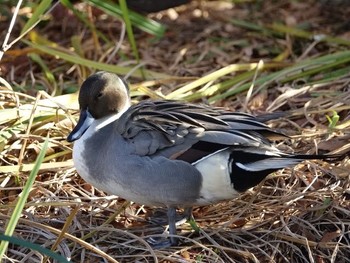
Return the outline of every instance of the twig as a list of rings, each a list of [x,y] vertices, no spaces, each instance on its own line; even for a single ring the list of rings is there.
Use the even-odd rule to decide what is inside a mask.
[[[22,0],[19,0],[18,2],[12,18],[10,23],[9,28],[5,37],[5,39],[3,43],[2,47],[0,51],[0,62],[2,58],[4,53],[11,47],[13,42],[8,45],[7,43],[8,43],[10,36],[11,33],[17,17],[20,6],[21,6]]]
[[[25,31],[18,37],[15,39],[9,44],[7,44],[8,41],[16,19],[19,9],[20,6],[22,2],[22,0],[19,0],[18,4],[17,5],[13,16],[10,24],[9,29],[6,35],[4,42],[0,51],[0,62],[2,58],[4,53],[9,49],[17,42],[21,39],[39,23],[41,22],[41,18],[37,21]],[[47,14],[51,12],[60,2],[61,1],[57,1],[45,14]]]

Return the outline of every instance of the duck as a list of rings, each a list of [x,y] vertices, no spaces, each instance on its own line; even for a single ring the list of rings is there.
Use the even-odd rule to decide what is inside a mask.
[[[205,206],[232,199],[263,181],[266,176],[277,170],[293,166],[307,159],[328,159],[336,156],[330,155],[319,155],[295,154],[283,152],[273,145],[272,140],[277,137],[286,138],[284,134],[272,129],[257,117],[246,113],[236,112],[217,107],[180,101],[164,100],[144,100],[132,106],[128,84],[116,74],[102,71],[91,75],[82,84],[79,94],[80,115],[77,124],[67,138],[68,142],[73,142],[73,160],[77,173],[88,183],[105,192],[139,204],[155,207],[165,207],[167,211],[167,222],[169,226],[169,237],[159,246],[171,246],[178,245],[179,241],[176,235],[176,217],[178,208],[183,208],[189,215],[193,206]]]

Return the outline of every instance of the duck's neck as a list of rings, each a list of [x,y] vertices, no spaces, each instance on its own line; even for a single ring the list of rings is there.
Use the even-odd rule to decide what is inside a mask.
[[[118,112],[110,114],[97,120],[96,121],[96,130],[98,130],[119,119],[122,114],[131,106],[130,102],[127,102],[122,109]]]

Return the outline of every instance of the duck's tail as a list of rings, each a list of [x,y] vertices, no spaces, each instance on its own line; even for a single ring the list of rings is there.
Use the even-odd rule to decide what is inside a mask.
[[[349,156],[349,152],[342,154],[331,154],[319,155],[315,154],[311,155],[301,154],[287,154],[271,148],[271,150],[252,147],[248,147],[246,148],[232,148],[229,159],[230,175],[231,182],[236,190],[240,191],[244,191],[258,184],[269,174],[280,169],[293,166],[305,160],[313,160],[318,159],[328,161],[337,161]]]

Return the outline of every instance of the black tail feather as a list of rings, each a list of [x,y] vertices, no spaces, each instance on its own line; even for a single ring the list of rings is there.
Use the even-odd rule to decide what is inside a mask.
[[[299,154],[291,155],[288,157],[295,159],[312,160],[316,160],[335,161],[339,161],[350,155],[350,152],[345,152],[347,153],[337,154],[309,154],[311,155],[305,154]]]
[[[292,166],[304,160],[316,160],[316,159],[328,161],[338,161],[348,156],[350,152],[342,154],[326,154],[322,155],[318,154],[313,154],[309,155],[305,154],[285,154],[280,152],[279,155],[271,155],[256,151],[248,151],[243,148],[234,150],[230,154],[229,164],[231,169],[230,174],[230,179],[235,190],[242,192],[258,184],[269,174],[282,168]]]

